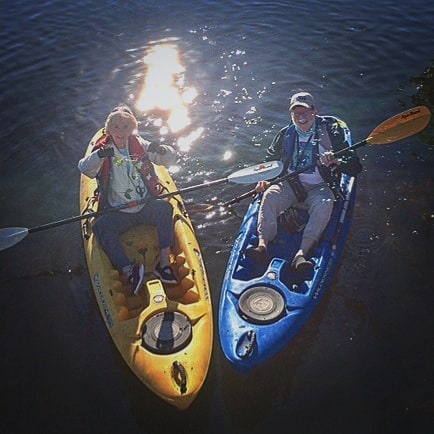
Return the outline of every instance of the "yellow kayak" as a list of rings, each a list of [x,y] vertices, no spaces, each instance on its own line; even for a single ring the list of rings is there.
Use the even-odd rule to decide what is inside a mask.
[[[127,364],[145,385],[164,400],[182,410],[188,408],[200,391],[207,374],[211,357],[213,338],[213,324],[210,291],[203,259],[190,218],[179,195],[175,195],[169,199],[173,206],[173,221],[176,240],[171,259],[173,269],[179,281],[178,285],[166,287],[152,272],[158,260],[159,250],[156,228],[142,225],[131,228],[120,237],[130,259],[144,264],[146,272],[145,281],[138,295],[128,296],[129,290],[100,247],[92,232],[93,217],[83,221],[82,230],[84,248],[93,289],[104,320],[114,342]],[[97,181],[82,175],[80,189],[80,208],[82,213],[97,211],[97,203],[94,197]],[[156,172],[164,187],[164,193],[178,190],[164,166],[155,166]],[[87,150],[88,154],[102,133],[102,129],[93,136]]]

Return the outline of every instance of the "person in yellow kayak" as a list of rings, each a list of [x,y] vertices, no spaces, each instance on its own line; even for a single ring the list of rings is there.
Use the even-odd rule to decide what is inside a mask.
[[[103,137],[96,143],[91,153],[79,160],[78,167],[83,174],[91,178],[97,178],[99,190],[99,207],[112,207],[131,202],[159,196],[161,187],[152,163],[170,166],[176,162],[176,152],[172,147],[146,141],[137,133],[138,121],[128,106],[120,105],[112,110],[106,119]],[[119,239],[119,235],[136,224],[148,224],[155,225],[158,233],[160,249],[160,259],[153,272],[163,283],[176,284],[177,280],[170,266],[169,253],[174,244],[174,232],[172,220],[172,206],[168,201],[156,199],[112,213],[105,213],[98,217],[93,226],[95,236],[114,266],[130,282],[133,292],[137,293],[143,281],[145,272],[144,265],[131,263],[125,252]]]
[[[310,165],[311,169],[282,182],[270,185],[268,181],[259,182],[256,186],[256,192],[264,192],[259,211],[257,228],[258,236],[258,246],[247,249],[245,253],[257,262],[268,262],[267,247],[268,243],[273,240],[277,233],[277,220],[280,214],[296,203],[303,203],[309,213],[309,218],[304,229],[300,247],[293,259],[292,268],[295,272],[308,273],[314,266],[308,259],[309,252],[317,243],[330,219],[341,172],[354,177],[363,169],[354,150],[346,152],[339,160],[332,153],[349,145],[345,143],[343,126],[332,117],[319,116],[312,95],[307,92],[299,92],[291,96],[289,106],[290,117],[292,122],[278,132],[267,151],[266,160],[281,160],[284,164],[282,175],[301,170]]]

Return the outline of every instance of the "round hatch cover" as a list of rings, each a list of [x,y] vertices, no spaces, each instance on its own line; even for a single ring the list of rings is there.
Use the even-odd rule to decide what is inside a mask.
[[[178,351],[185,347],[190,342],[192,334],[191,324],[188,318],[183,314],[179,312],[163,312],[153,316],[147,320],[143,327],[142,342],[143,347],[157,354],[170,354]]]
[[[263,286],[258,286],[250,288],[243,292],[239,300],[239,308],[245,319],[251,322],[261,324],[259,323],[265,324],[275,322],[282,314],[285,307],[285,303],[281,294],[277,291],[269,287]]]

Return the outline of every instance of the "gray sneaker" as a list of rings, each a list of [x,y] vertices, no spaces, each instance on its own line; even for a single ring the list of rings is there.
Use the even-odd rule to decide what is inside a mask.
[[[154,274],[164,283],[171,285],[176,285],[178,282],[170,266],[161,267],[161,266],[160,262],[158,262],[154,270]]]
[[[143,264],[135,264],[131,266],[131,269],[129,273],[128,280],[135,295],[136,294],[137,295],[143,282],[145,274],[145,269]]]

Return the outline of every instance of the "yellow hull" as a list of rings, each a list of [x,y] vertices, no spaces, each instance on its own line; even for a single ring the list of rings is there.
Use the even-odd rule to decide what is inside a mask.
[[[84,247],[90,276],[97,301],[107,327],[115,344],[130,368],[147,387],[164,400],[180,409],[187,409],[199,393],[207,374],[211,357],[213,338],[212,308],[208,281],[202,256],[191,221],[186,212],[180,195],[169,199],[173,206],[173,219],[176,243],[173,249],[172,266],[180,284],[165,287],[152,273],[159,256],[158,238],[155,227],[142,225],[130,229],[120,237],[130,260],[144,263],[146,272],[145,281],[138,295],[128,296],[128,288],[101,249],[92,232],[93,219],[85,220],[82,227]],[[80,193],[80,211],[96,211],[96,205],[91,202],[97,182],[82,175]],[[164,166],[155,166],[157,173],[167,192],[178,190]],[[149,343],[149,334],[145,343],[144,330],[149,331],[151,323],[158,319]],[[87,153],[101,134],[101,130],[92,138]],[[169,327],[169,338],[173,335],[175,343],[171,349],[167,337]],[[188,328],[188,339],[181,334]],[[180,343],[175,342],[180,336]]]

